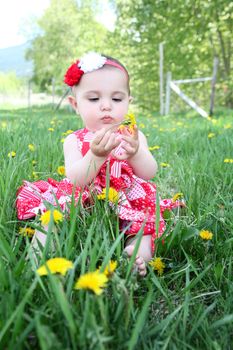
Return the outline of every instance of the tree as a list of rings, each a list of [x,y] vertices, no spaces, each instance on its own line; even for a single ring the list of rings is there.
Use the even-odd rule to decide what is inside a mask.
[[[32,45],[27,54],[27,58],[32,59],[34,63],[34,80],[41,89],[47,88],[51,83],[53,76],[57,81],[62,82],[65,71],[69,65],[84,53],[89,50],[95,50],[99,51],[104,44],[107,30],[99,23],[95,19],[89,2],[83,3],[79,1],[79,6],[75,0],[51,0],[50,6],[45,12],[43,16],[39,19],[38,24],[41,29],[42,33],[33,40]]]
[[[217,55],[220,59],[217,94],[219,103],[223,103],[229,107],[233,107],[233,97],[232,74],[230,69],[232,60],[232,13],[233,3],[228,1],[206,0],[188,1],[178,0],[174,1],[162,0],[140,0],[136,2],[129,0],[115,0],[118,18],[116,29],[112,37],[113,42],[117,43],[117,50],[119,55],[130,68],[132,75],[133,91],[137,102],[143,109],[154,110],[159,110],[159,95],[158,74],[159,66],[158,46],[160,42],[165,42],[165,71],[171,71],[174,77],[178,79],[212,75],[213,56]],[[209,102],[209,92],[204,94],[201,90],[196,93],[207,105]],[[191,90],[193,86],[185,88]]]

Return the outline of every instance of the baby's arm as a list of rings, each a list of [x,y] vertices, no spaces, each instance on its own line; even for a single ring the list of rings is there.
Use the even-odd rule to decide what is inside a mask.
[[[126,143],[123,147],[126,153],[121,156],[117,156],[118,159],[126,159],[133,169],[134,173],[139,177],[145,180],[149,180],[153,178],[157,171],[157,163],[153,156],[149,150],[146,138],[144,134],[136,128],[135,128],[133,136],[128,133],[122,135],[122,139],[126,141]]]
[[[76,136],[72,134],[68,136],[65,140],[64,145],[64,155],[65,161],[66,175],[72,183],[76,184],[82,187],[89,184],[97,175],[101,167],[107,158],[109,154],[114,148],[118,146],[120,142],[112,130],[107,131],[103,128],[95,133],[95,137],[90,146],[90,149],[83,158],[81,153],[77,147],[77,140]]]

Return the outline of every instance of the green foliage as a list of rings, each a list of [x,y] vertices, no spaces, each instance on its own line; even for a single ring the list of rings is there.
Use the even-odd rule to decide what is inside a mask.
[[[41,229],[38,218],[23,222],[17,220],[14,206],[16,191],[23,179],[33,181],[36,175],[40,180],[52,177],[60,181],[61,177],[57,172],[57,167],[63,164],[61,140],[67,130],[80,128],[81,124],[76,115],[63,111],[54,112],[49,107],[28,109],[1,111],[0,126],[1,169],[0,178],[0,333],[0,347],[4,349],[29,349],[33,348],[50,349],[209,349],[228,349],[232,339],[233,296],[232,279],[232,245],[233,241],[232,208],[232,163],[224,163],[224,158],[232,158],[233,140],[232,110],[220,110],[215,120],[206,120],[194,114],[175,115],[168,117],[138,116],[138,124],[147,136],[149,146],[157,145],[161,147],[152,151],[159,164],[159,170],[155,180],[160,198],[172,197],[177,192],[183,192],[187,208],[179,209],[166,216],[167,228],[165,233],[156,243],[156,256],[162,258],[166,266],[163,275],[159,275],[148,266],[148,275],[142,280],[134,273],[128,273],[130,261],[121,254],[124,246],[116,216],[104,203],[97,201],[92,209],[84,209],[79,205],[71,207],[70,217],[59,224],[55,232],[51,226],[47,235],[54,240],[55,250],[48,244],[39,261],[39,266],[50,257],[61,256],[73,261],[76,267],[64,276],[53,275],[39,278],[36,273],[37,266],[31,256],[30,238],[19,236],[19,227],[31,226]],[[105,264],[110,257],[118,261],[118,266],[102,295],[97,296],[88,291],[72,289],[81,273],[94,270],[101,264]],[[199,236],[200,229],[209,229],[213,234],[213,239],[205,242]],[[15,151],[16,155],[13,159],[7,156],[10,151]],[[30,150],[27,144],[35,144],[35,151]],[[160,167],[161,162],[169,163],[170,167]],[[208,138],[210,132],[216,135]],[[52,126],[54,131],[47,130]]]
[[[27,52],[27,57],[33,60],[34,64],[34,80],[42,89],[47,88],[51,83],[53,77],[61,85],[67,67],[85,52],[89,50],[100,50],[104,42],[106,34],[106,29],[94,19],[94,15],[90,7],[89,2],[79,2],[72,0],[52,0],[50,5],[38,22],[42,34],[35,38],[32,44],[32,48]]]
[[[218,75],[218,83],[216,88],[217,104],[225,105],[232,108],[233,104],[232,68],[232,41],[233,17],[232,13],[233,5],[230,1],[208,1],[204,0],[192,1],[156,1],[140,0],[135,3],[130,0],[115,0],[118,18],[116,29],[112,36],[113,50],[115,55],[121,58],[126,64],[131,74],[133,87],[133,95],[136,101],[142,108],[154,111],[159,109],[159,53],[158,44],[164,42],[164,73],[171,71],[173,79],[179,79],[212,76],[214,56],[218,56],[220,61]],[[210,84],[206,83],[200,87],[194,84],[184,87],[184,91],[193,97],[193,91],[196,91],[195,98],[208,108],[210,95]]]
[[[14,72],[6,73],[1,73],[0,71],[0,94],[8,95],[9,94],[15,94],[19,95],[24,85],[24,84],[23,80],[18,78]]]

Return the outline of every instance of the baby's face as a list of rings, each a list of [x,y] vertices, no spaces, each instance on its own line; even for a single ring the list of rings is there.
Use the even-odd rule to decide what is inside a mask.
[[[77,104],[76,110],[80,115],[87,129],[94,132],[104,127],[109,128],[112,124],[121,123],[127,113],[130,99],[128,85],[128,78],[125,72],[117,68],[110,66],[104,66],[104,67],[96,71],[84,74],[81,79],[79,84],[75,89],[75,96]]]

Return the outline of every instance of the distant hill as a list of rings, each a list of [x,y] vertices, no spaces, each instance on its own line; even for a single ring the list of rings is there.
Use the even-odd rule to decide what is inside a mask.
[[[26,49],[30,47],[30,43],[26,43],[21,45],[0,49],[0,72],[6,72],[4,73],[15,71],[17,76],[22,77],[26,77],[32,75],[33,65],[31,61],[26,61],[25,57],[25,53]]]

